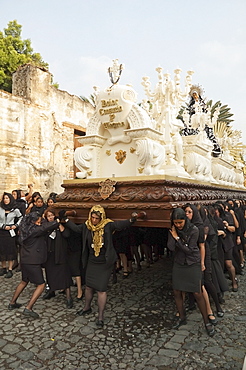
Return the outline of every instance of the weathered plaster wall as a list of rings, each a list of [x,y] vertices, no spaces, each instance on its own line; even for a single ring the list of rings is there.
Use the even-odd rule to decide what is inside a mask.
[[[0,90],[0,194],[4,191],[10,191],[16,188],[27,189],[27,183],[34,183],[34,190],[39,190],[44,196],[53,191],[62,192],[61,184],[63,180],[71,178],[73,172],[74,128],[85,131],[89,119],[94,112],[94,108],[89,104],[84,102],[78,97],[57,89],[51,86],[51,73],[28,64],[19,68],[13,76],[13,85],[12,94]]]

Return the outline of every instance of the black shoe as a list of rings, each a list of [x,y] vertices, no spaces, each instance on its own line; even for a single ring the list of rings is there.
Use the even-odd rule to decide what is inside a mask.
[[[182,319],[178,318],[174,324],[173,324],[172,328],[174,329],[178,329],[180,326],[188,324],[187,323],[187,322],[186,318]]]
[[[6,268],[2,268],[1,270],[0,268],[0,276],[2,276],[6,274],[7,273],[7,269]]]
[[[77,312],[77,315],[82,316],[89,314],[93,311],[92,310],[90,307],[88,310],[83,310],[83,309]]]
[[[36,319],[39,318],[39,315],[35,312],[26,308],[25,308],[23,312],[23,315]]]
[[[82,293],[81,297],[76,297],[77,302],[78,301],[80,301],[84,298],[84,294]]]
[[[55,292],[53,291],[49,291],[45,293],[43,297],[43,299],[50,299],[54,297],[55,297]]]
[[[11,304],[11,302],[8,306],[8,309],[11,310],[19,308],[23,305],[18,303]]]
[[[8,271],[5,276],[5,278],[12,278],[13,276],[13,274],[12,270],[8,270]]]
[[[238,280],[239,279],[235,278],[236,287],[232,287],[232,292],[237,292],[238,290]]]
[[[129,274],[129,272],[127,271],[123,271],[123,279],[124,279],[128,278]]]
[[[224,312],[222,311],[217,311],[217,316],[221,318],[224,316]]]
[[[210,323],[215,326],[215,324],[216,326],[218,322],[215,317],[213,320],[211,317],[215,315],[212,314],[209,314],[208,317]]]
[[[73,307],[73,300],[72,299],[68,299],[67,301],[67,305],[66,303],[68,309],[74,308]]]
[[[104,324],[104,321],[102,320],[97,320],[96,323],[97,328],[103,328]]]
[[[205,323],[205,327],[208,335],[211,337],[215,334],[215,330],[213,325],[211,323],[207,323],[206,325]]]

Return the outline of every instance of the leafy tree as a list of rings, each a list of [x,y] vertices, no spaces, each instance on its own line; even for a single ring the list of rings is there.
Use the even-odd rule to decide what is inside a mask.
[[[39,53],[35,53],[32,48],[30,39],[22,40],[21,35],[22,26],[18,24],[16,20],[9,22],[7,29],[6,27],[2,33],[0,30],[0,90],[4,90],[10,92],[12,91],[12,74],[17,70],[19,66],[28,63],[34,64],[34,65],[48,69],[48,64],[43,61],[41,56]]]
[[[95,107],[96,105],[95,100],[95,96],[92,94],[90,94],[89,98],[88,98],[84,96],[80,96],[80,99],[85,102],[88,103],[89,103],[93,106]]]

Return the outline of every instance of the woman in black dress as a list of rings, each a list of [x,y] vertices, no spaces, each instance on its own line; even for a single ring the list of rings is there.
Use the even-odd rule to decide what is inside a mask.
[[[36,285],[35,289],[32,296],[23,312],[23,315],[34,318],[39,318],[38,314],[32,310],[33,306],[42,293],[45,287],[45,283],[42,270],[42,264],[46,262],[47,256],[47,251],[46,236],[47,232],[51,231],[57,228],[58,219],[55,221],[41,225],[41,215],[37,212],[31,212],[29,215],[25,216],[20,225],[20,235],[19,239],[21,246],[21,265],[22,279],[17,287],[10,303],[7,309],[12,310],[18,308],[22,305],[16,302],[19,296],[28,284],[30,282]]]
[[[67,302],[67,308],[73,308],[73,302],[71,298],[71,293],[70,286],[72,285],[72,281],[69,267],[68,262],[68,245],[67,240],[70,234],[69,230],[64,227],[63,225],[59,224],[56,229],[48,233],[46,237],[47,247],[48,249],[47,260],[44,265],[45,269],[46,278],[49,288],[48,292],[44,295],[43,299],[49,299],[55,296],[55,290],[65,290],[66,294]],[[54,209],[48,208],[44,213],[44,217],[48,223],[53,222],[56,218]]]
[[[26,211],[27,204],[26,200],[23,199],[21,194],[21,190],[17,189],[12,191],[12,194],[16,202],[16,208],[18,208],[23,216],[25,215]]]
[[[172,212],[171,221],[172,226],[168,238],[168,248],[174,252],[174,260],[172,278],[175,302],[179,313],[179,317],[173,327],[173,328],[177,328],[187,323],[182,292],[188,292],[193,293],[200,311],[203,317],[206,330],[209,336],[213,336],[215,332],[213,325],[209,321],[207,313],[206,304],[202,293],[201,284],[202,275],[200,251],[197,243],[199,236],[199,229],[189,221],[183,209],[177,208]]]
[[[235,232],[235,228],[233,218],[226,214],[221,204],[214,204],[215,214],[214,218],[218,225],[218,246],[219,258],[222,268],[225,266],[229,274],[232,284],[232,291],[237,293],[238,289],[238,282],[236,276],[236,272],[232,262],[233,245],[232,233]]]
[[[83,267],[86,271],[85,282],[86,286],[85,293],[85,307],[77,313],[80,316],[92,313],[91,304],[93,297],[94,291],[97,291],[98,313],[98,319],[96,323],[99,328],[102,328],[104,324],[104,313],[107,297],[107,288],[109,279],[113,269],[114,264],[117,259],[117,254],[114,248],[112,238],[112,233],[116,230],[121,230],[132,225],[138,215],[136,213],[132,214],[132,218],[130,220],[118,221],[113,222],[112,220],[106,218],[105,210],[99,204],[91,208],[88,219],[84,224],[76,225],[66,218],[66,226],[79,233],[82,233],[82,263]],[[66,211],[62,211],[64,215]]]
[[[185,211],[186,215],[191,222],[198,228],[199,232],[199,236],[198,243],[200,250],[200,254],[204,256],[202,267],[202,286],[202,290],[206,304],[208,316],[211,323],[215,325],[217,324],[217,320],[216,320],[212,310],[208,294],[212,297],[216,306],[216,310],[220,313],[218,314],[223,316],[223,311],[220,305],[216,290],[212,280],[212,266],[210,249],[208,244],[206,241],[209,229],[208,219],[202,206],[199,206],[199,211],[195,205],[191,204],[187,204],[185,207]],[[201,214],[203,215],[203,220],[201,215]],[[204,269],[203,267],[204,263]]]
[[[0,203],[0,259],[2,263],[2,268],[0,272],[0,276],[5,275],[5,278],[11,278],[13,275],[12,269],[13,267],[13,263],[17,258],[16,240],[17,232],[18,227],[23,217],[19,209],[17,208],[15,200],[12,194],[5,192]],[[7,269],[7,260],[8,262],[8,272]]]

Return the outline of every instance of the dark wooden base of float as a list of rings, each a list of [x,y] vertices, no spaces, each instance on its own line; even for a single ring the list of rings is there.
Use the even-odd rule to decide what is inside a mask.
[[[76,216],[70,218],[73,222],[80,223],[84,222],[88,217],[89,210],[94,205],[99,204],[105,208],[107,217],[116,220],[128,219],[133,211],[146,211],[146,219],[137,221],[136,226],[153,227],[170,227],[170,213],[173,208],[180,207],[187,203],[198,203],[206,205],[211,204],[219,200],[224,201],[229,198],[234,199],[246,199],[246,189],[230,189],[225,186],[202,185],[195,182],[189,182],[149,177],[140,178],[135,179],[117,178],[95,180],[66,180],[62,186],[66,190],[58,196],[56,205],[57,211],[64,209],[68,211],[76,210]]]

